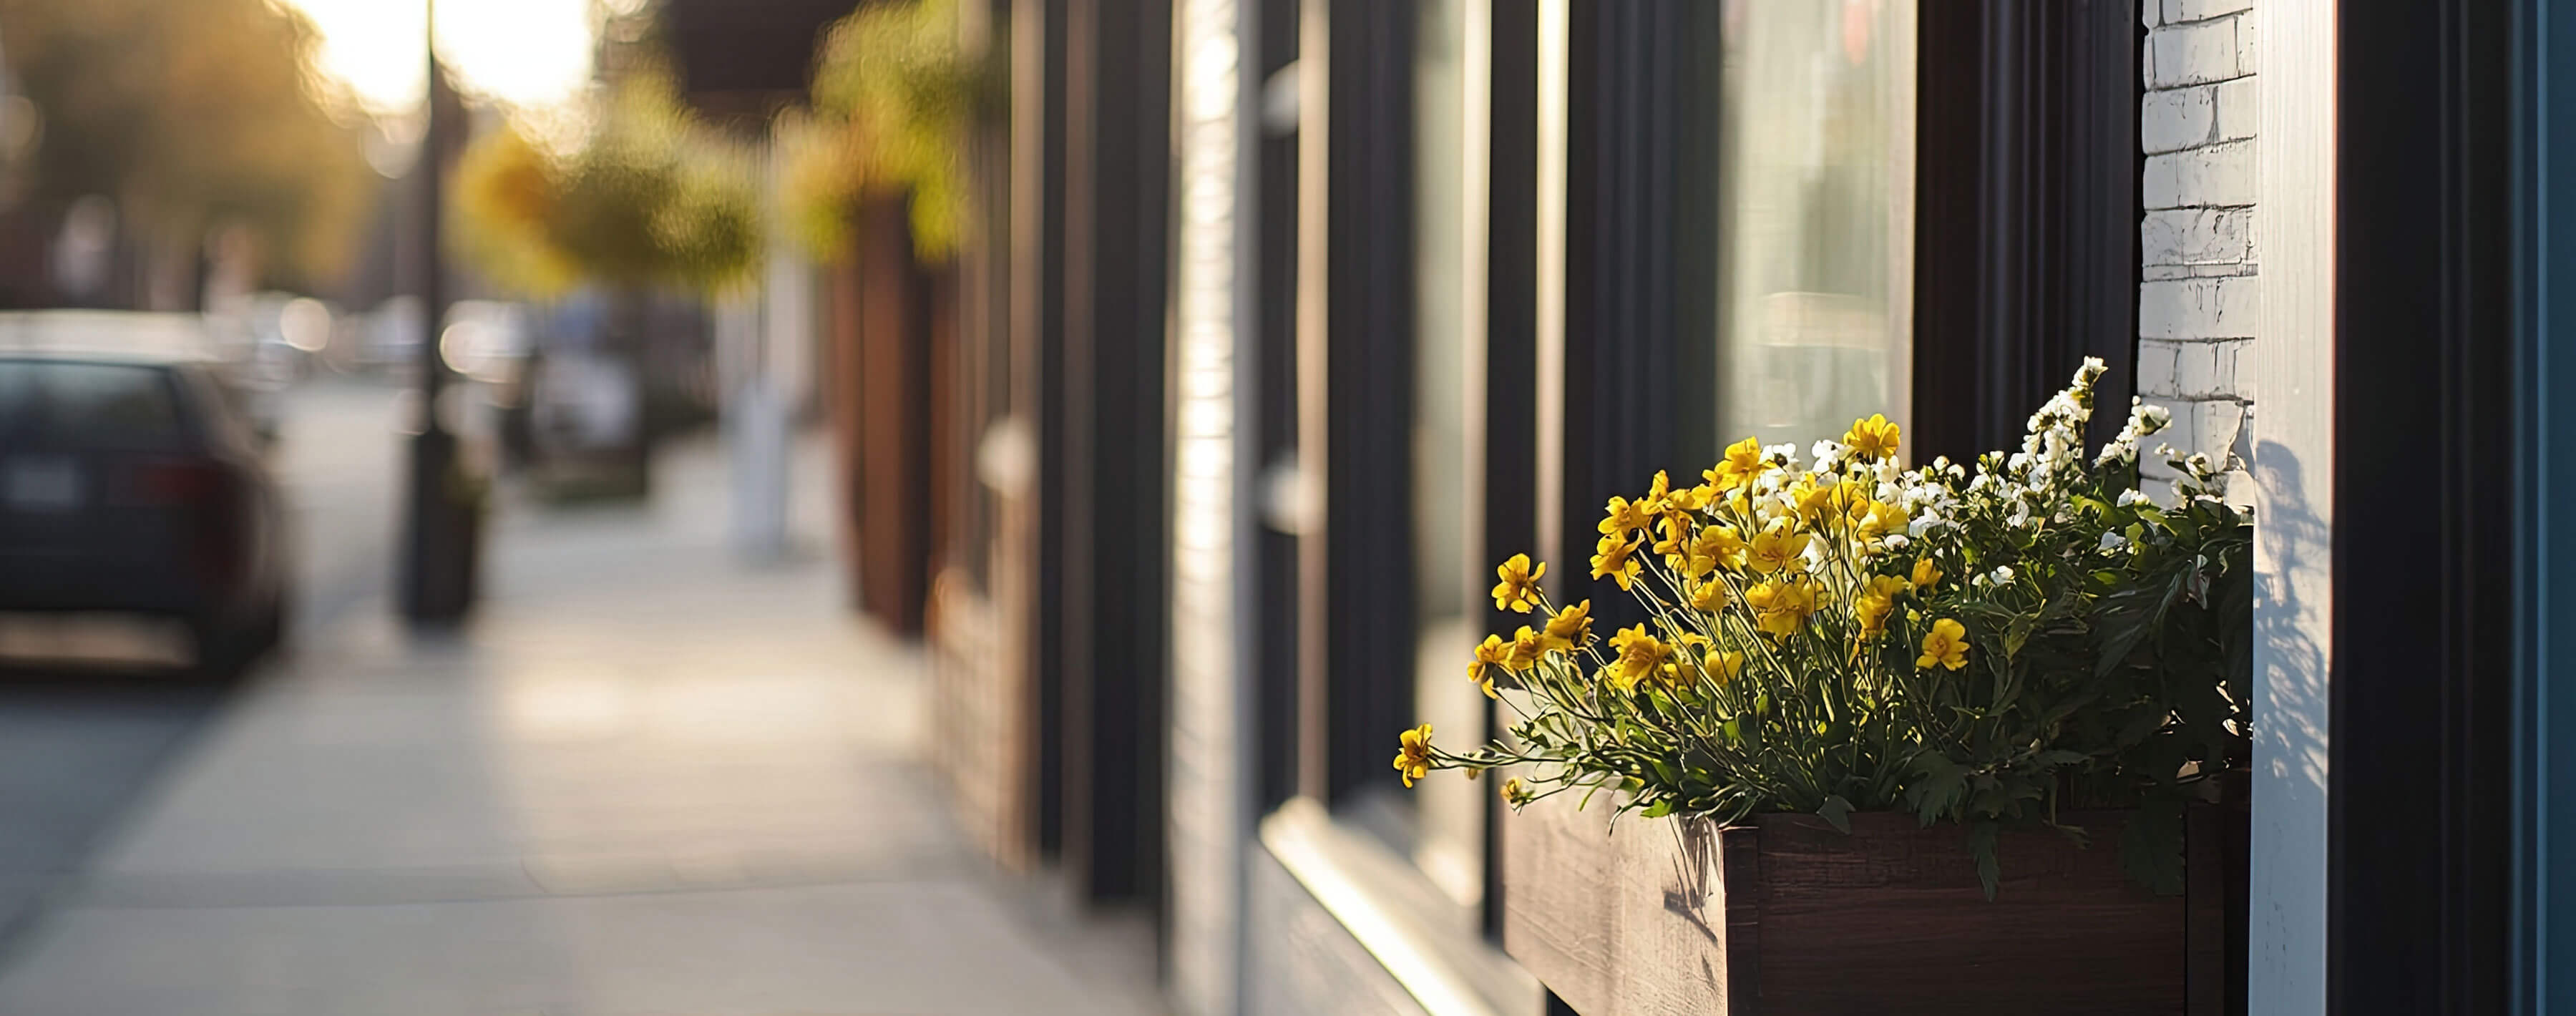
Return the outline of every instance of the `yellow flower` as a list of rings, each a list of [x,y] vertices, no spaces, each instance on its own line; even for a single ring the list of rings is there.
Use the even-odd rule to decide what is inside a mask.
[[[1688,577],[1697,577],[1721,567],[1739,567],[1746,546],[1732,526],[1710,525],[1699,529],[1691,542],[1681,571]]]
[[[1704,479],[1719,491],[1726,491],[1749,485],[1773,466],[1764,456],[1757,439],[1749,437],[1727,447],[1722,461],[1703,473]]]
[[[1853,504],[1854,538],[1863,541],[1877,541],[1889,535],[1906,532],[1909,520],[1902,508],[1882,502],[1866,499]]]
[[[1666,471],[1658,470],[1655,474],[1646,495],[1635,502],[1635,507],[1648,514],[1660,514],[1669,510],[1670,482]]]
[[[1884,458],[1895,454],[1899,444],[1899,426],[1885,418],[1883,414],[1874,414],[1869,418],[1856,420],[1843,442],[1852,452],[1874,458]]]
[[[1529,802],[1534,796],[1525,783],[1516,776],[1503,781],[1499,787],[1502,798],[1509,806],[1518,807]]]
[[[1714,498],[1715,492],[1712,488],[1702,486],[1672,490],[1665,498],[1664,507],[1667,512],[1696,512],[1705,508]]]
[[[1911,582],[1917,589],[1927,589],[1936,584],[1944,574],[1929,556],[1919,557],[1912,568]]]
[[[1745,592],[1745,602],[1754,614],[1758,628],[1776,639],[1785,639],[1796,632],[1816,609],[1815,588],[1801,575],[1777,581],[1758,584]]]
[[[1623,591],[1629,590],[1633,581],[1642,572],[1642,564],[1632,556],[1640,544],[1628,541],[1619,535],[1604,535],[1597,545],[1596,554],[1591,560],[1591,578],[1613,578]]]
[[[1808,534],[1795,531],[1789,518],[1775,520],[1752,540],[1747,558],[1747,566],[1758,572],[1768,574],[1785,569],[1805,570],[1804,556],[1812,539]]]
[[[1691,535],[1691,524],[1687,515],[1679,512],[1666,512],[1657,522],[1663,536],[1652,546],[1653,551],[1674,560],[1669,562],[1675,570],[1681,570],[1679,560]]]
[[[1533,567],[1527,554],[1516,554],[1497,567],[1497,574],[1501,581],[1491,590],[1497,610],[1506,609],[1529,614],[1539,597],[1538,581],[1546,572],[1546,564],[1540,563]]]
[[[1729,599],[1728,587],[1722,579],[1711,577],[1692,581],[1686,584],[1691,604],[1694,608],[1705,613],[1717,614]]]
[[[1922,654],[1917,661],[1917,669],[1927,669],[1936,665],[1955,671],[1964,668],[1969,649],[1964,626],[1954,619],[1943,618],[1936,621],[1922,643]]]
[[[1536,665],[1547,647],[1545,636],[1526,625],[1518,628],[1510,645],[1509,652],[1504,661],[1504,667],[1515,673],[1526,672]]]
[[[1895,596],[1911,589],[1911,585],[1905,578],[1894,576],[1873,576],[1865,584],[1854,601],[1854,614],[1860,628],[1859,635],[1866,640],[1884,633],[1887,620],[1892,613]]]
[[[1561,609],[1547,621],[1542,632],[1543,648],[1569,651],[1591,641],[1590,627],[1589,599]]]
[[[1816,479],[1803,478],[1789,490],[1795,500],[1797,512],[1800,518],[1812,522],[1826,519],[1849,503],[1853,491],[1837,479],[1827,474],[1820,483]]]
[[[1425,777],[1429,767],[1431,748],[1432,725],[1425,723],[1416,728],[1400,732],[1400,751],[1393,761],[1393,766],[1402,776],[1406,787],[1410,788],[1414,781]]]
[[[1623,692],[1633,690],[1639,681],[1656,675],[1666,667],[1674,652],[1672,645],[1657,638],[1648,632],[1645,625],[1640,624],[1617,632],[1609,642],[1617,655],[1612,667],[1613,680]]]
[[[1645,529],[1652,523],[1652,516],[1646,509],[1643,502],[1632,503],[1622,497],[1614,496],[1609,499],[1605,518],[1598,524],[1597,529],[1606,536],[1624,538],[1627,533]]]
[[[1467,666],[1471,681],[1475,681],[1489,698],[1495,697],[1492,677],[1489,668],[1498,666],[1508,668],[1512,644],[1498,635],[1489,634],[1481,645],[1475,648],[1472,662]]]
[[[1711,650],[1701,658],[1701,669],[1721,687],[1729,683],[1739,675],[1745,660],[1743,652]]]

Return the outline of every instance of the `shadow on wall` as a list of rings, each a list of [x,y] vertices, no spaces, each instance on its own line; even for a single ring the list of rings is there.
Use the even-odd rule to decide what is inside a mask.
[[[2255,753],[2272,788],[2299,795],[2298,807],[2322,809],[2326,783],[2328,701],[2325,650],[2311,633],[2323,630],[2326,589],[2303,587],[2301,577],[2319,578],[2331,548],[2331,528],[2303,498],[2303,468],[2297,456],[2279,443],[2263,442],[2256,455],[2253,474],[2267,497],[2257,520],[2256,701]]]

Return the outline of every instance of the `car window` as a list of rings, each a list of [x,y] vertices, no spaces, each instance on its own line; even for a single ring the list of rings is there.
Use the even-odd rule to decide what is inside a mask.
[[[186,442],[181,410],[169,370],[156,365],[91,363],[36,360],[0,360],[0,441],[71,448],[157,451],[178,449]]]

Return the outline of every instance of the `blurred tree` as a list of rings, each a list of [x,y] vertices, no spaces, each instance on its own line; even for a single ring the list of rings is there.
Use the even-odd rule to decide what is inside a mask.
[[[206,236],[234,226],[249,230],[268,281],[330,279],[347,265],[371,184],[356,123],[334,119],[333,86],[314,70],[315,29],[302,15],[265,0],[0,0],[0,40],[11,72],[41,116],[28,191],[32,199],[63,207],[85,195],[102,194],[115,202],[126,229],[160,253],[196,256]]]
[[[744,280],[758,262],[763,239],[760,200],[747,160],[681,106],[666,76],[635,72],[617,83],[576,148],[563,154],[547,151],[514,125],[486,133],[469,146],[456,167],[454,215],[449,224],[459,248],[492,282],[531,295],[554,295],[579,282],[595,282],[622,289],[717,290]]]
[[[915,248],[926,258],[944,257],[958,244],[968,212],[962,148],[968,126],[1000,108],[999,65],[968,52],[961,43],[954,0],[875,0],[832,25],[818,47],[812,87],[813,113],[789,122],[782,138],[787,163],[783,194],[791,234],[817,257],[829,260],[847,252],[849,221],[868,191],[909,192]]]

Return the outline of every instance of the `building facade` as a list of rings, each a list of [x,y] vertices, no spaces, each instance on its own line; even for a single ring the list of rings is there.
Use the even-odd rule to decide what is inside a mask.
[[[2547,0],[2380,5],[2254,0],[1770,4],[1540,0],[1002,0],[969,4],[964,29],[1005,67],[1010,115],[975,139],[981,228],[943,292],[954,325],[934,344],[928,638],[936,665],[940,762],[964,823],[1005,867],[1056,874],[1078,902],[1150,917],[1178,1012],[1541,1013],[1564,1005],[1498,945],[1509,902],[1492,788],[1446,780],[1406,793],[1385,766],[1394,731],[1424,720],[1474,740],[1498,722],[1459,668],[1478,634],[1503,624],[1478,579],[1516,551],[1572,569],[1603,500],[1662,468],[1692,475],[1735,436],[1799,440],[1884,411],[1922,457],[2001,447],[2085,355],[2108,361],[2106,404],[2133,394],[2172,410],[2171,444],[2238,464],[2227,494],[2257,509],[2256,738],[2245,880],[2225,949],[2230,1011],[2325,1013],[2388,997],[2403,1011],[2559,1011],[2556,867],[2566,707],[2557,695],[2555,485],[2568,473],[2553,312],[2572,272],[2557,238],[2560,133],[2549,112],[2576,40]]]

